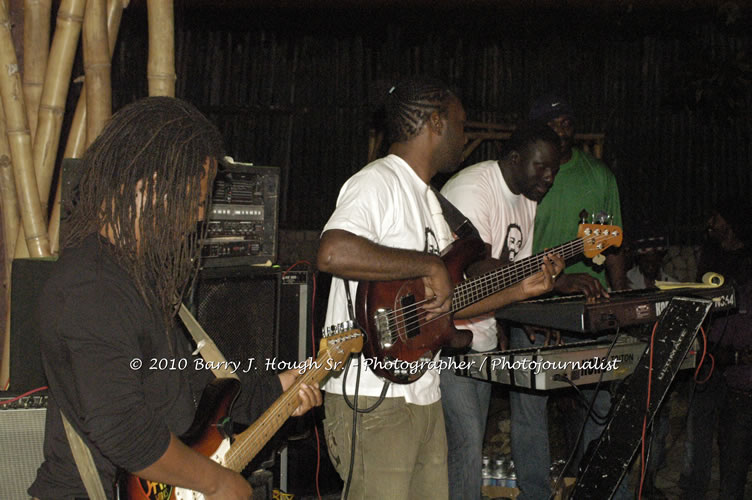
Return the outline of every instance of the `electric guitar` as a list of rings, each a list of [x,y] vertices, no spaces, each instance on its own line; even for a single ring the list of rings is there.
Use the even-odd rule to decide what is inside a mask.
[[[325,330],[325,336],[321,339],[320,351],[316,361],[309,363],[307,370],[246,430],[234,436],[229,436],[228,430],[232,427],[229,418],[230,409],[240,390],[240,382],[233,378],[221,378],[213,380],[203,392],[192,426],[181,439],[188,446],[218,463],[240,473],[285,422],[299,405],[298,392],[301,384],[310,384],[322,381],[332,371],[340,371],[350,354],[360,352],[363,344],[363,334],[349,322]],[[135,475],[125,474],[118,483],[118,499],[123,500],[197,500],[205,498],[201,493],[161,483],[145,480]]]
[[[455,329],[453,322],[453,314],[527,278],[540,271],[544,256],[550,254],[558,254],[566,260],[582,254],[589,258],[594,258],[611,246],[619,246],[623,240],[620,227],[597,224],[580,224],[576,239],[532,256],[464,281],[463,271],[472,263],[485,257],[485,244],[478,238],[455,240],[441,255],[455,286],[450,312],[427,322],[421,306],[425,301],[425,289],[422,279],[383,281],[361,281],[358,286],[355,309],[358,323],[366,331],[365,356],[376,360],[371,367],[376,374],[395,383],[410,383],[421,377],[439,350],[446,345],[455,348],[467,347],[472,339],[471,331]]]

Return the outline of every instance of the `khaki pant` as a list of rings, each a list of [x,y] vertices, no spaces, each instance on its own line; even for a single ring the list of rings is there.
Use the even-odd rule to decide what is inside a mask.
[[[438,500],[448,499],[447,445],[443,412],[441,402],[423,406],[405,403],[404,398],[387,398],[372,412],[358,415],[355,456],[348,498],[355,500],[421,500],[425,499]],[[347,481],[351,461],[353,412],[346,403],[341,395],[327,393],[325,399],[326,418],[324,426],[330,458],[343,481]],[[358,408],[363,409],[372,406],[379,398],[374,397],[359,397]]]

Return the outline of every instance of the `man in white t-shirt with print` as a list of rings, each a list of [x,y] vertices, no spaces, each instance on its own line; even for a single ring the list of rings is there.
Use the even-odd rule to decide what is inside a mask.
[[[496,266],[518,261],[532,254],[532,238],[537,204],[545,195],[553,183],[559,168],[560,150],[558,137],[546,124],[522,126],[515,131],[505,145],[500,160],[486,161],[467,167],[453,176],[442,189],[442,194],[475,225]],[[449,371],[444,371],[440,374],[442,398],[447,433],[450,498],[473,500],[481,499],[481,456],[491,392],[491,383],[457,375]],[[469,320],[455,321],[456,327],[470,330],[473,335],[471,349],[477,352],[493,350],[498,347],[497,324],[492,312]]]
[[[417,78],[398,83],[386,92],[384,108],[390,147],[388,156],[372,162],[350,178],[341,189],[335,210],[323,230],[317,261],[319,269],[333,274],[326,319],[327,326],[350,319],[344,278],[348,280],[351,296],[355,300],[358,280],[380,281],[422,278],[427,300],[421,307],[429,317],[449,313],[454,285],[438,252],[454,239],[446,222],[435,209],[437,202],[428,182],[437,173],[454,171],[459,164],[466,139],[464,133],[465,112],[460,101],[443,83]],[[423,498],[448,499],[446,458],[447,448],[437,369],[431,369],[411,384],[390,384],[379,401],[386,382],[372,372],[362,358],[354,359],[348,372],[331,378],[324,387],[326,416],[324,424],[330,458],[343,480],[349,497],[354,500],[369,498],[393,500]],[[510,301],[552,287],[552,275],[563,265],[561,259],[545,261],[542,271],[503,293]],[[358,396],[357,408],[373,410],[357,415],[357,436],[353,455],[351,452],[353,413],[343,395],[343,386],[351,403],[357,385]]]

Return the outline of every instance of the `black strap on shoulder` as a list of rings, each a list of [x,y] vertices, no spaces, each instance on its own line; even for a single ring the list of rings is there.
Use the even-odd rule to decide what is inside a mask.
[[[479,232],[469,219],[436,189],[432,185],[431,188],[435,194],[439,202],[442,209],[443,215],[453,233],[459,238],[476,238],[481,239]]]

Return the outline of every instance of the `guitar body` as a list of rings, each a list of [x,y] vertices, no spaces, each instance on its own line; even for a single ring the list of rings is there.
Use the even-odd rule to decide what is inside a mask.
[[[181,437],[182,441],[192,449],[231,470],[240,473],[294,412],[300,405],[299,391],[302,385],[320,383],[334,370],[339,371],[351,353],[361,351],[363,343],[363,334],[350,322],[329,327],[323,332],[318,357],[253,424],[240,433],[233,435],[229,416],[231,408],[241,389],[241,383],[236,378],[221,378],[213,380],[204,390],[191,428]],[[203,494],[187,489],[145,480],[127,473],[122,475],[117,485],[117,499],[122,500],[199,500],[205,498]]]
[[[457,330],[454,326],[452,314],[446,314],[427,323],[419,306],[425,299],[425,288],[422,278],[407,280],[379,281],[363,281],[359,283],[356,298],[356,316],[359,323],[367,331],[363,350],[366,357],[377,360],[370,367],[374,373],[395,383],[409,383],[420,378],[426,369],[410,369],[425,361],[430,361],[443,346],[450,346],[456,348],[468,346],[472,339],[471,332]],[[473,263],[486,257],[485,245],[480,239],[457,239],[444,251],[441,257],[448,270],[453,284],[462,282],[464,270]]]
[[[212,381],[204,390],[193,422],[189,430],[181,437],[181,441],[202,455],[212,458],[215,462],[223,463],[223,457],[230,446],[229,439],[222,430],[229,428],[229,415],[232,405],[240,390],[240,382],[233,378],[220,378]],[[166,500],[203,499],[203,495],[189,490],[146,480],[131,474],[125,474],[118,483],[118,499],[123,500]]]

